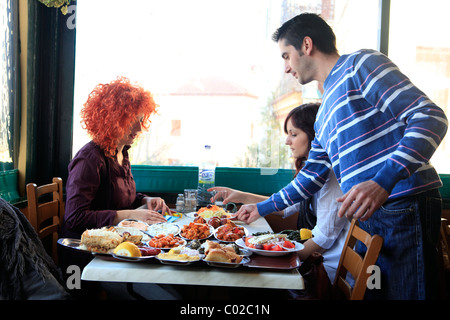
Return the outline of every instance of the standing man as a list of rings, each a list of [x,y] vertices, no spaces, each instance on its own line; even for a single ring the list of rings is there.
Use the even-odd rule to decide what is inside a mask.
[[[303,13],[284,23],[272,36],[281,49],[281,56],[285,62],[285,72],[291,74],[303,85],[316,79],[324,88],[322,103],[317,115],[315,126],[316,135],[307,161],[303,169],[291,183],[265,201],[256,204],[243,206],[236,214],[239,219],[249,222],[273,212],[278,211],[308,198],[320,189],[332,168],[339,182],[344,195],[336,200],[342,204],[338,217],[359,219],[361,227],[372,234],[380,234],[384,239],[384,244],[377,263],[381,270],[381,289],[366,290],[369,297],[380,299],[420,299],[433,298],[438,291],[437,282],[437,259],[436,252],[441,216],[441,198],[438,190],[443,184],[429,160],[447,132],[448,123],[444,112],[437,106],[404,75],[400,71],[395,64],[382,54],[373,50],[363,50],[340,56],[336,48],[336,40],[333,29],[317,14]]]

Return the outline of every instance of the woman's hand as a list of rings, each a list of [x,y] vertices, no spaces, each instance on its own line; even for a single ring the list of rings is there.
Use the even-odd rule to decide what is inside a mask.
[[[235,217],[239,220],[249,224],[254,221],[261,217],[259,214],[257,207],[255,204],[250,204],[248,205],[243,205],[234,215],[233,213],[233,217]]]
[[[156,197],[144,197],[144,198],[143,202],[146,204],[148,209],[150,210],[157,211],[161,210],[161,212],[163,216],[167,213],[167,214],[171,214],[171,212],[170,208],[166,205],[164,200],[162,198]]]
[[[167,221],[162,214],[159,213],[155,211],[147,209],[137,209],[133,210],[118,210],[114,222],[116,225],[121,221],[125,219],[134,219],[142,221],[146,223],[151,224],[165,222]]]
[[[214,194],[210,202],[215,203],[217,199],[223,199],[223,204],[226,204],[230,202],[240,203],[241,202],[241,196],[242,192],[237,190],[232,189],[227,187],[213,187],[206,190],[209,192],[214,192]]]
[[[257,203],[265,200],[269,197],[246,192],[233,189],[226,187],[213,187],[207,190],[209,192],[215,192],[214,196],[210,199],[213,204],[218,199],[223,199],[223,203],[224,205],[230,202],[247,204],[252,203]]]

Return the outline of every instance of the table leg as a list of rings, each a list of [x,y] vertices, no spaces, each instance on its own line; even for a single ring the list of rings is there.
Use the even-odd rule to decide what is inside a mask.
[[[134,283],[127,282],[126,284],[127,290],[130,295],[137,300],[147,300],[146,298],[134,291],[133,284]]]

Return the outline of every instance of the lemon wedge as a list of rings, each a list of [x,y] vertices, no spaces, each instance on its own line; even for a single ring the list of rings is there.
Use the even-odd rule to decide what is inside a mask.
[[[129,242],[125,241],[127,242],[123,242],[117,246],[114,250],[114,254],[121,256],[134,257],[140,257],[141,253],[138,247],[133,243]]]
[[[300,232],[300,236],[301,240],[306,240],[312,238],[312,231],[309,229],[305,228],[301,228],[299,232]]]

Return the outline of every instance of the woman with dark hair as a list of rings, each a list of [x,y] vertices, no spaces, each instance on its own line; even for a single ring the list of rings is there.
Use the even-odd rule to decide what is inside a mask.
[[[121,77],[107,84],[98,84],[90,94],[86,103],[81,111],[82,123],[92,140],[79,150],[69,165],[69,173],[66,185],[66,202],[65,213],[62,231],[63,236],[73,238],[79,238],[86,229],[97,228],[110,225],[115,225],[123,219],[134,218],[151,224],[166,221],[165,217],[156,211],[171,212],[167,206],[161,198],[153,198],[137,192],[135,182],[132,175],[128,152],[131,145],[143,129],[148,131],[150,124],[149,117],[156,112],[157,105],[154,101],[150,92],[145,90],[137,84],[132,84],[128,78]],[[135,209],[146,203],[149,209]]]
[[[304,249],[298,253],[302,261],[306,260],[313,252],[320,252],[324,258],[324,265],[331,283],[333,281],[350,223],[347,219],[341,219],[337,215],[340,206],[336,200],[342,193],[334,173],[330,169],[330,175],[323,183],[323,187],[307,201],[300,202],[279,212],[272,213],[286,217],[298,213],[297,228],[310,228],[314,237],[304,242]],[[284,128],[286,135],[286,144],[290,147],[293,159],[294,157],[297,175],[307,158],[315,135],[314,126],[315,118],[320,104],[303,104],[293,109],[285,119]],[[217,191],[212,200],[223,198],[224,205],[229,202],[244,203],[256,203],[268,199],[268,197],[223,187],[214,187],[207,191]]]

